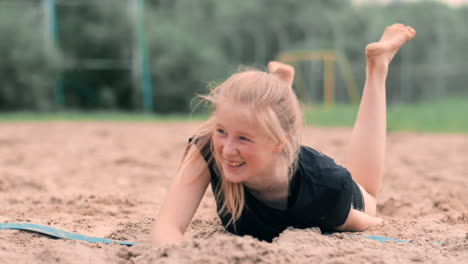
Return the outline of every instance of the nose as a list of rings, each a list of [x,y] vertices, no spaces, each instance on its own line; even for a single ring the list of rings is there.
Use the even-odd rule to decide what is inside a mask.
[[[233,156],[237,154],[238,152],[236,145],[236,143],[232,140],[229,139],[225,141],[223,147],[223,155],[228,156]]]

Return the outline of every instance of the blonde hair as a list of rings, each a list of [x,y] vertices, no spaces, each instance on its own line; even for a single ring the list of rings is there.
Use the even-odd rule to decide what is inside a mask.
[[[235,74],[213,89],[208,95],[199,96],[214,107],[212,116],[198,128],[191,143],[187,147],[187,151],[194,143],[200,151],[208,147],[210,147],[216,162],[214,168],[215,172],[220,176],[220,184],[217,188],[215,194],[223,203],[219,213],[224,214],[231,213],[231,219],[228,224],[235,222],[241,215],[245,206],[244,191],[242,184],[229,182],[223,179],[223,174],[220,164],[217,163],[216,154],[213,149],[212,139],[215,128],[214,120],[216,107],[226,102],[241,104],[247,106],[257,114],[253,116],[274,143],[281,146],[281,156],[285,161],[278,163],[282,170],[288,173],[289,180],[297,168],[297,159],[300,147],[300,133],[303,121],[303,114],[298,100],[290,84],[278,75],[257,70],[249,69]],[[190,155],[186,158],[188,163],[194,159]]]

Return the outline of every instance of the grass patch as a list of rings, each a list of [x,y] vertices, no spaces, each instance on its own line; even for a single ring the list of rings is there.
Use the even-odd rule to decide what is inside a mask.
[[[417,104],[397,104],[389,106],[387,115],[388,121],[388,131],[394,131],[438,132],[459,133],[468,133],[468,124],[467,120],[468,106],[468,98],[449,98],[445,99]],[[46,113],[18,112],[20,113],[6,113],[0,114],[0,122],[51,121],[98,121],[121,122],[181,122],[188,121],[207,120],[208,114],[178,114],[164,115],[145,113],[113,112],[68,112]],[[338,105],[332,108],[321,105],[305,106],[305,120],[307,125],[322,126],[333,126],[352,127],[354,123],[358,109],[357,105]]]
[[[116,112],[67,112],[45,113],[23,112],[17,112],[15,113],[6,113],[0,114],[0,122],[28,122],[32,121],[36,122],[61,121],[68,121],[81,122],[92,121],[125,122],[180,122],[194,120],[203,120],[207,119],[207,114],[170,114],[166,115],[146,113]]]
[[[423,132],[453,132],[468,133],[468,124],[467,120],[468,108],[468,99],[464,98],[452,98],[448,99],[422,103],[415,106],[411,105],[398,105],[389,109],[388,116],[389,130],[399,130]]]
[[[309,125],[320,126],[337,126],[352,127],[354,123],[358,109],[358,105],[337,105],[333,107],[329,107],[322,105],[308,105],[304,107],[305,111],[305,123]]]
[[[416,104],[396,104],[388,107],[387,113],[388,131],[394,131],[436,132],[461,133],[468,133],[468,124],[467,120],[468,106],[468,99],[460,98],[450,98],[441,100],[432,101]],[[354,123],[358,110],[358,106],[352,105],[338,105],[332,108],[317,105],[306,107],[305,115],[306,123],[310,125],[325,126],[339,126],[352,127]]]

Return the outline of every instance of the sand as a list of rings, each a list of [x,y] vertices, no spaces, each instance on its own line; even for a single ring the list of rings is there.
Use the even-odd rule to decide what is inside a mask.
[[[468,263],[468,135],[451,134],[389,133],[388,138],[385,176],[378,203],[378,215],[386,220],[383,225],[357,235],[376,235],[409,240],[409,243],[381,242],[365,238],[350,237],[348,232],[325,237],[313,228],[304,230],[288,229],[271,243],[262,242],[250,237],[237,237],[224,232],[216,216],[212,192],[208,190],[186,234],[186,241],[179,245],[160,248],[148,244],[150,231],[171,179],[178,165],[187,139],[199,123],[97,123],[50,122],[46,123],[0,123],[0,222],[26,222],[45,225],[86,235],[138,242],[143,244],[135,246],[108,245],[50,238],[39,234],[14,230],[0,230],[0,263],[229,263]],[[317,148],[340,163],[344,160],[344,148],[350,133],[349,128],[329,128],[307,127],[304,133],[304,143]]]

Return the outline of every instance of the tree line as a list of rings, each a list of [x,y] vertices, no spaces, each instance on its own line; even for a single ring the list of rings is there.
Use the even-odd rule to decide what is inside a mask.
[[[205,93],[209,86],[226,78],[243,65],[263,68],[268,61],[276,59],[279,53],[295,51],[332,51],[342,55],[348,62],[357,87],[363,87],[365,62],[364,49],[366,44],[378,40],[385,26],[398,22],[409,24],[417,30],[417,37],[408,45],[404,47],[392,63],[388,81],[388,99],[390,103],[415,102],[438,97],[467,95],[468,70],[467,66],[468,56],[464,49],[468,40],[468,7],[453,8],[437,2],[396,3],[388,5],[353,6],[349,0],[236,0],[157,0],[144,2],[144,27],[152,88],[152,99],[155,112],[188,112],[192,110],[196,93]],[[135,75],[140,72],[134,70],[136,42],[135,13],[130,2],[135,0],[69,1],[56,1],[55,10],[57,27],[56,39],[52,45],[47,33],[46,12],[40,1],[11,1],[1,0],[0,5],[0,33],[4,40],[0,42],[1,59],[0,64],[0,111],[99,110],[141,111],[143,107],[141,88]],[[319,61],[304,61],[295,65],[305,84],[305,89],[297,92],[309,102],[321,102],[323,97],[323,63]],[[339,73],[342,69],[335,67],[337,101],[349,102],[344,81]],[[63,92],[58,99],[58,88]]]

